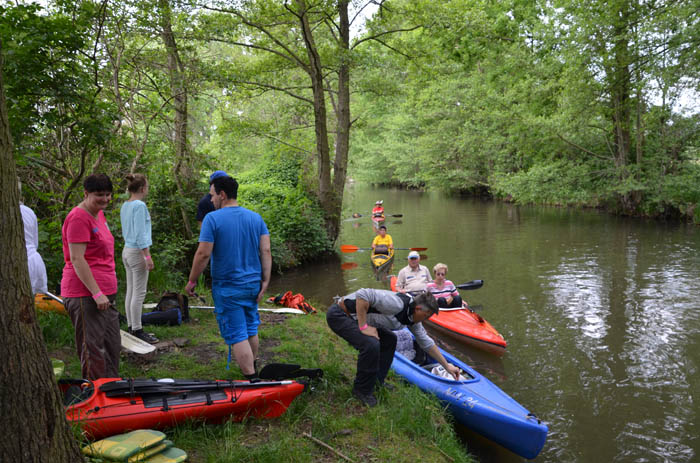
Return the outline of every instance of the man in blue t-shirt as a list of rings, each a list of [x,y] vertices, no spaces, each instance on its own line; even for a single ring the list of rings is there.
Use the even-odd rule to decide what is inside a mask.
[[[212,290],[216,316],[222,337],[229,346],[229,361],[232,350],[239,367],[246,378],[251,379],[256,377],[254,360],[257,355],[259,343],[257,331],[260,322],[257,305],[264,295],[270,280],[272,262],[269,232],[265,223],[259,214],[239,206],[237,202],[238,182],[229,176],[221,176],[212,180],[210,190],[215,211],[204,216],[198,245],[185,291],[192,296],[199,276],[211,260]]]

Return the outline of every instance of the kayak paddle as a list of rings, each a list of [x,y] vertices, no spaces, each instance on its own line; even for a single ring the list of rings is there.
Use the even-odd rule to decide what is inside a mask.
[[[478,289],[482,287],[484,282],[483,280],[473,280],[466,283],[461,284],[456,286],[458,289],[469,290],[473,290]]]
[[[340,250],[344,253],[353,253],[362,250],[370,250],[373,248],[364,248],[352,245],[341,245]],[[423,251],[427,250],[427,247],[414,247],[410,248],[393,248],[396,250],[404,250],[419,251]]]
[[[340,250],[344,253],[353,253],[362,250],[372,250],[372,248],[362,248],[357,246],[351,245],[341,245]]]
[[[395,218],[403,217],[403,214],[384,214],[385,216],[390,217],[397,217]],[[358,218],[363,217],[363,215],[358,213],[353,213],[352,216],[352,218]]]

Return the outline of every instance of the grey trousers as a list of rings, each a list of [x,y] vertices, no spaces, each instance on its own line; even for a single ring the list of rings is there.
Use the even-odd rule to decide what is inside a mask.
[[[125,267],[127,280],[126,284],[125,311],[128,326],[135,331],[142,328],[141,318],[143,302],[146,296],[149,273],[141,249],[124,247],[122,254],[122,259]]]

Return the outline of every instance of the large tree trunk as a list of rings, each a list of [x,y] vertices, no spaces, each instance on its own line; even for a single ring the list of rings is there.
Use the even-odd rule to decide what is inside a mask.
[[[337,238],[340,228],[340,213],[342,209],[342,203],[347,171],[350,131],[351,126],[350,115],[350,26],[348,14],[348,0],[339,0],[338,5],[341,52],[345,54],[341,60],[338,73],[337,131],[333,177],[333,216],[330,217],[333,234],[329,235],[333,239]]]
[[[0,253],[2,260],[0,267],[0,300],[2,304],[0,318],[0,360],[0,413],[2,417],[4,438],[0,439],[0,462],[76,462],[82,460],[81,452],[65,418],[62,402],[37,321],[29,279],[25,244],[19,204],[16,170],[13,157],[2,73],[2,43],[0,43],[0,192]]]
[[[307,6],[305,0],[296,0],[302,33],[309,61],[309,65],[307,71],[311,80],[314,105],[315,131],[317,157],[318,177],[319,184],[318,189],[319,200],[325,215],[328,234],[333,238],[338,234],[333,222],[334,215],[340,213],[335,211],[336,207],[332,190],[330,168],[330,151],[328,139],[327,118],[325,91],[323,85],[323,72],[321,60],[315,44],[307,13]]]
[[[171,91],[175,109],[174,127],[175,131],[174,140],[176,162],[173,169],[174,178],[180,197],[187,196],[181,180],[191,178],[189,166],[187,134],[188,126],[188,105],[184,71],[172,29],[171,16],[171,10],[169,0],[159,0],[161,35],[167,52]],[[192,234],[187,213],[181,204],[180,209],[186,238],[191,238]]]
[[[631,54],[629,45],[630,19],[630,5],[624,2],[613,8],[614,20],[613,60],[612,69],[609,73],[609,79],[613,127],[615,143],[615,163],[620,172],[622,182],[630,175],[625,166],[630,162],[631,144],[631,82],[632,78],[630,70]],[[630,211],[635,208],[634,192],[625,192],[621,198],[621,203],[624,210]]]

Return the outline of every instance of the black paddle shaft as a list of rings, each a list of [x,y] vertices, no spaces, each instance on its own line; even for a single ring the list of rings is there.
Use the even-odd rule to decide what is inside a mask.
[[[471,290],[478,289],[482,287],[484,282],[483,280],[472,280],[472,281],[455,286],[459,289],[466,290]]]

